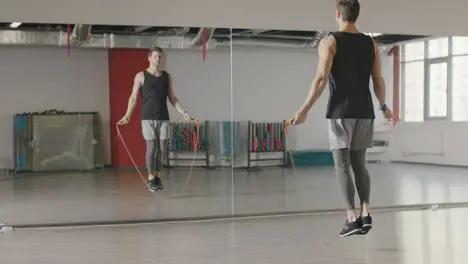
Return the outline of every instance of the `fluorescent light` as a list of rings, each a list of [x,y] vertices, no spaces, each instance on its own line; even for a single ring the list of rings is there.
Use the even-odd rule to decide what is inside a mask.
[[[366,33],[364,34],[373,35],[374,37],[377,36],[382,35],[382,33]]]
[[[8,26],[11,28],[17,28],[23,23],[19,22],[13,22]]]

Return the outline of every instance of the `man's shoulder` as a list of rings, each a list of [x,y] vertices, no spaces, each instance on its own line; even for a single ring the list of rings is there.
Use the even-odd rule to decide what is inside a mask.
[[[135,76],[136,77],[144,77],[144,74],[146,70],[142,70],[138,72],[137,72]]]
[[[335,47],[336,43],[336,40],[334,36],[333,35],[329,35],[324,37],[323,37],[319,44],[320,47],[326,47],[331,48]]]

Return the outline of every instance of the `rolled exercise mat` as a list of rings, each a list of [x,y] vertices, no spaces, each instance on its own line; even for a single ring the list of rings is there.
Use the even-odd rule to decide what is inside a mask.
[[[14,140],[15,158],[14,156],[15,162],[15,168],[19,168],[20,161],[19,158],[19,136],[18,138],[19,119],[17,114],[15,114],[14,119]]]
[[[281,128],[283,132],[282,135],[281,146],[282,150],[284,150],[286,146],[286,136],[284,132],[285,126],[285,124],[283,124],[282,123]]]
[[[222,156],[222,152],[221,135],[220,121],[217,121],[216,124],[216,142],[218,151],[217,155],[220,156]]]
[[[240,128],[241,124],[240,122],[236,122],[235,125],[235,129],[234,146],[234,151],[236,157],[239,150],[240,134]]]
[[[184,128],[183,132],[184,138],[184,149],[185,151],[189,150],[190,147],[189,142],[190,141],[189,136],[189,131],[187,125],[188,124],[184,124]]]
[[[33,167],[33,154],[34,156],[33,149],[30,143],[32,142],[33,138],[33,124],[32,126],[33,117],[32,115],[28,115],[28,133],[27,137],[28,141],[27,148],[27,161],[28,159],[27,167],[30,169],[34,168]],[[99,153],[97,153],[96,157],[99,157]],[[99,145],[95,144],[93,146],[95,147]]]
[[[275,150],[279,150],[280,149],[279,145],[280,147],[279,142],[279,136],[280,134],[278,132],[279,125],[277,122],[275,125]]]
[[[269,130],[270,136],[269,141],[270,151],[274,151],[275,150],[274,143],[274,132],[273,127],[275,123],[270,123],[269,126]]]
[[[253,152],[257,152],[258,148],[258,142],[257,131],[257,127],[255,123],[250,124],[252,125],[252,136],[253,140],[252,145],[252,150]]]
[[[268,124],[264,123],[262,125],[262,147],[263,151],[264,151],[268,150],[266,148],[266,139],[267,129],[267,125]]]
[[[266,151],[270,151],[270,133],[268,129],[266,129],[265,136],[265,147]],[[265,127],[268,128],[268,125]]]
[[[199,134],[198,145],[198,149],[201,150],[205,151],[205,124],[203,123],[199,125]]]
[[[27,159],[26,161],[27,155],[27,142],[25,142],[27,138],[27,117],[25,113],[23,113],[21,117],[21,142],[21,167],[22,169],[26,169],[27,167]]]

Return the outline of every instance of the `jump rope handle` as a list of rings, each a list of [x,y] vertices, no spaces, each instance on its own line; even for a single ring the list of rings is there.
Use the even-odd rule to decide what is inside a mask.
[[[395,127],[396,123],[400,121],[401,120],[397,117],[394,117],[393,120],[392,126]]]

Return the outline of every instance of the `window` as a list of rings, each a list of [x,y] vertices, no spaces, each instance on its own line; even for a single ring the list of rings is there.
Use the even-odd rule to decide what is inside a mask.
[[[406,63],[404,66],[404,80],[403,84],[405,88],[404,91],[404,120],[408,122],[419,122],[424,121],[424,61],[416,61],[414,62]]]
[[[461,121],[468,122],[468,37],[443,37],[428,39],[421,41],[412,42],[402,45],[401,61],[401,90],[402,100],[401,100],[403,119],[407,122],[422,122],[433,119],[442,119],[454,121]]]
[[[447,38],[441,38],[437,39],[433,39],[428,41],[428,58],[435,58],[446,57],[448,56],[449,48],[449,39]]]
[[[436,63],[430,64],[429,71],[429,117],[443,117],[447,116],[447,63]]]
[[[420,60],[424,59],[424,42],[416,42],[412,43],[409,43],[404,46],[405,51],[404,52],[404,61],[411,61]]]
[[[453,94],[452,109],[453,116],[452,119],[454,121],[468,121],[468,65],[468,56],[453,57],[452,86],[452,96]]]
[[[452,40],[452,55],[468,55],[468,37],[453,37]]]

